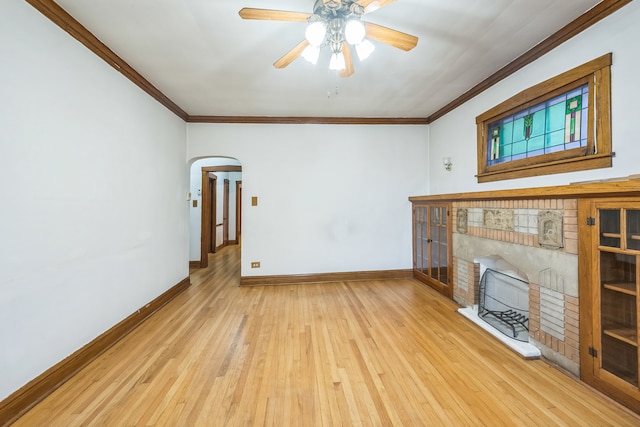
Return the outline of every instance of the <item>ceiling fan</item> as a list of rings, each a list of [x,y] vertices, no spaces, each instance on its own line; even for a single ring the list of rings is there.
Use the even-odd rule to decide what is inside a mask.
[[[408,34],[362,20],[362,16],[396,1],[394,0],[315,0],[312,13],[251,8],[243,8],[238,13],[243,19],[284,21],[293,22],[309,22],[304,34],[306,38],[274,63],[275,68],[284,68],[301,56],[313,64],[317,63],[321,48],[327,46],[331,52],[330,69],[340,71],[340,77],[347,77],[354,73],[351,49],[353,45],[360,60],[366,59],[376,48],[368,39],[383,43],[407,51],[417,46],[418,38]]]

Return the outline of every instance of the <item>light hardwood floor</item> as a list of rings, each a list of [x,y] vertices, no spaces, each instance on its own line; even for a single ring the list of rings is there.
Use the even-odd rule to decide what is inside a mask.
[[[364,281],[263,287],[239,288],[239,248],[229,247],[210,257],[210,267],[192,272],[192,286],[154,316],[16,422],[15,426],[322,426],[372,425],[379,426],[460,426],[473,425],[574,426],[640,425],[640,418],[543,361],[525,361],[455,312],[457,305],[414,280]]]

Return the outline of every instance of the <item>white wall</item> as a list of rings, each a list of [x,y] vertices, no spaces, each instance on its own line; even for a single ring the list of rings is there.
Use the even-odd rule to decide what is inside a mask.
[[[533,187],[568,184],[572,182],[625,176],[640,173],[639,157],[640,153],[637,125],[637,104],[640,97],[640,84],[638,78],[640,59],[638,44],[640,37],[640,2],[634,1],[605,19],[518,72],[436,121],[430,125],[430,194]],[[612,168],[478,184],[475,176],[477,172],[476,155],[476,116],[523,90],[609,52],[613,52],[612,81],[612,127],[613,149],[616,153]],[[441,157],[452,157],[453,170],[447,173],[442,166]]]
[[[401,269],[410,269],[412,265],[411,242],[411,207],[407,196],[426,193],[428,189],[428,133],[427,126],[280,125],[192,124],[188,125],[188,159],[210,156],[229,156],[239,160],[243,167],[242,276],[279,275]],[[250,261],[261,261],[261,269],[250,269]],[[258,207],[249,206],[252,195],[259,198]]]
[[[192,261],[199,261],[201,254],[201,227],[202,197],[201,193],[202,181],[201,168],[208,166],[233,165],[242,166],[237,159],[217,157],[215,158],[209,158],[199,159],[193,162],[190,169],[190,191],[192,195],[192,200],[197,200],[197,207],[193,207],[192,202],[190,205],[190,238],[189,259]],[[236,181],[242,181],[242,172],[216,172],[217,180],[217,203],[216,210],[217,218],[216,223],[222,223],[223,213],[224,179],[229,179],[230,183],[229,188],[229,240],[236,240],[236,206],[235,202],[236,198]],[[222,239],[222,234],[215,236]]]
[[[23,1],[0,1],[0,227],[0,400],[81,347],[188,276],[188,213],[187,209],[188,171],[185,161],[185,123],[179,119]]]

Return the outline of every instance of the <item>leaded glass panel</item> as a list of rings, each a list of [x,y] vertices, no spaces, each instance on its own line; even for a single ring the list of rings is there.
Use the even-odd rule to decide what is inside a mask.
[[[488,153],[487,165],[493,165],[502,163],[580,147],[586,147],[587,143],[588,99],[588,83],[558,96],[493,122],[488,125],[489,132],[487,137]]]

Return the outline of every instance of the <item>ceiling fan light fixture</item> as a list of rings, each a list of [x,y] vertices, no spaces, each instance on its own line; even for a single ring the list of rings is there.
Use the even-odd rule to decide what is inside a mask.
[[[303,51],[301,55],[304,59],[311,63],[311,64],[316,65],[319,58],[320,52],[320,48],[317,46],[308,45]]]
[[[323,43],[326,35],[326,24],[321,21],[315,21],[308,25],[305,31],[305,37],[311,46],[318,47]]]
[[[376,48],[367,38],[406,51],[416,48],[418,37],[362,20],[365,14],[394,2],[396,0],[314,0],[313,13],[294,12],[270,9],[242,8],[239,13],[242,19],[270,20],[296,22],[306,22],[305,39],[291,49],[273,64],[275,68],[284,68],[300,56],[313,64],[317,64],[321,50],[328,50],[330,55],[330,69],[340,71],[340,77],[350,77],[353,73],[353,49],[355,48],[360,61],[365,60]]]
[[[360,20],[352,19],[346,23],[344,32],[346,41],[352,45],[357,45],[363,41],[366,33],[365,26]]]
[[[368,58],[375,49],[375,45],[368,40],[365,39],[360,43],[355,46],[356,51],[357,55],[361,62]]]
[[[344,56],[342,52],[337,52],[339,53],[333,53],[331,56],[329,67],[330,70],[340,71],[346,68],[346,65]]]

